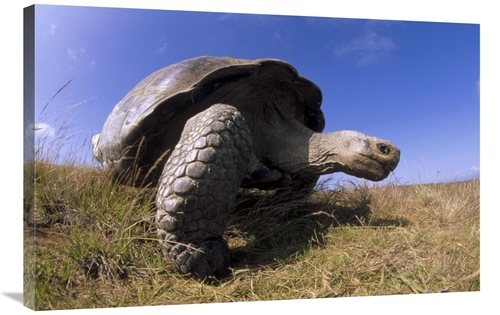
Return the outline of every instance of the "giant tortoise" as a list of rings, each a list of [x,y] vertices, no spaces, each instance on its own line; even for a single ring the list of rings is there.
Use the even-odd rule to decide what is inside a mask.
[[[230,256],[228,245],[223,238],[228,213],[234,205],[240,187],[271,189],[288,186],[311,189],[322,174],[341,172],[374,181],[382,180],[398,166],[400,150],[386,140],[378,139],[356,131],[342,131],[323,133],[325,122],[321,109],[322,93],[318,86],[298,74],[295,68],[288,63],[277,59],[244,60],[227,57],[203,56],[182,61],[159,70],[142,80],[116,105],[107,119],[100,134],[93,137],[94,155],[109,175],[119,182],[138,186],[157,185],[157,212],[155,220],[161,249],[179,272],[192,274],[199,279],[223,275],[229,266]]]

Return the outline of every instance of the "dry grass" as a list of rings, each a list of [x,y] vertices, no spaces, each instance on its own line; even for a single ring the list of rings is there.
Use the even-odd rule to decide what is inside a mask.
[[[480,227],[479,180],[452,183],[380,186],[345,182],[326,183],[311,194],[290,196],[284,193],[241,191],[237,205],[230,215],[226,237],[233,253],[231,276],[211,284],[198,282],[188,276],[177,274],[161,256],[154,225],[156,190],[152,188],[132,188],[112,183],[101,171],[82,161],[72,157],[72,150],[65,145],[69,132],[64,123],[54,139],[44,138],[37,142],[31,155],[37,161],[25,164],[24,187],[24,305],[37,310],[48,310],[105,307],[273,300],[469,291],[480,291],[479,261]],[[33,145],[34,133],[28,133],[25,140],[28,147]],[[60,112],[47,104],[44,109],[47,113]]]
[[[154,225],[154,189],[138,189],[112,184],[98,169],[37,163],[26,165],[28,175],[33,173],[33,199],[25,199],[25,305],[38,310],[122,306],[274,300],[438,292],[477,291],[480,287],[479,260],[479,180],[446,184],[372,187],[340,183],[334,190],[319,190],[307,196],[291,198],[285,194],[277,195],[255,191],[242,192],[237,206],[231,214],[226,235],[233,253],[232,275],[214,284],[200,283],[186,276],[174,273],[160,255]]]

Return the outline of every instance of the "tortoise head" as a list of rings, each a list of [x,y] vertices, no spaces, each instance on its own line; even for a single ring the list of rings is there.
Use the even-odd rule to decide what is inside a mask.
[[[369,136],[363,133],[356,131],[345,130],[326,134],[335,139],[335,150],[339,151],[338,158],[342,165],[342,172],[358,177],[374,181],[379,181],[386,178],[398,165],[400,158],[400,150],[389,141]]]

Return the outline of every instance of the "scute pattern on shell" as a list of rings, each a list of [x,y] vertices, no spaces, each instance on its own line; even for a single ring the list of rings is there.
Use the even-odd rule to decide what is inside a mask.
[[[127,137],[131,132],[132,125],[140,126],[143,120],[153,113],[157,106],[175,95],[189,92],[203,79],[213,71],[224,67],[235,66],[242,64],[258,64],[250,60],[236,59],[228,57],[222,58],[217,58],[205,56],[186,60],[170,65],[155,72],[145,78],[141,81],[131,90],[127,94],[115,107],[110,115],[111,128],[107,128],[105,134],[110,136],[114,133],[116,134],[112,138],[121,138],[116,136]]]
[[[226,242],[222,238],[227,222],[227,214],[234,205],[239,185],[250,167],[254,154],[251,133],[242,115],[232,106],[217,104],[188,120],[180,140],[167,162],[160,180],[156,203],[158,209],[155,221],[161,246],[166,256],[172,260],[176,269],[183,273],[191,273],[200,280],[213,275],[221,275],[226,271],[229,263],[229,249]]]

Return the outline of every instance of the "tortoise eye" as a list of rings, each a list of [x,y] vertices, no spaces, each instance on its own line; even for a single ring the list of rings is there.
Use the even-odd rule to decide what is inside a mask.
[[[386,155],[390,153],[390,151],[391,151],[389,146],[383,143],[378,143],[380,144],[377,144],[378,149],[384,154]]]

